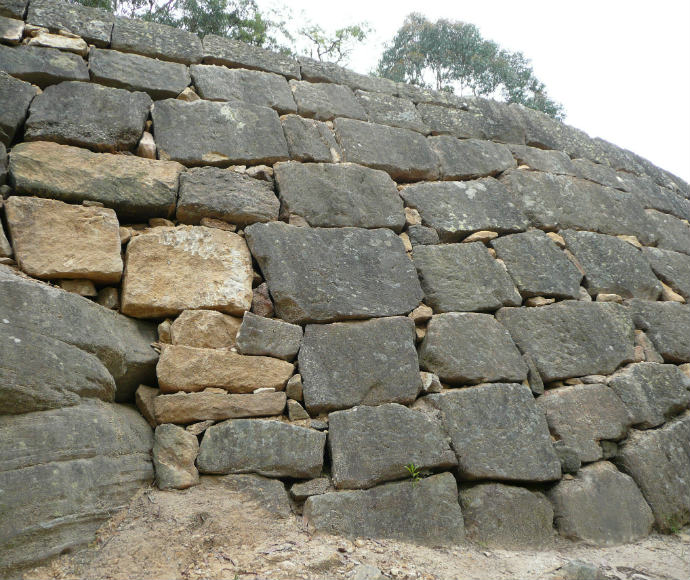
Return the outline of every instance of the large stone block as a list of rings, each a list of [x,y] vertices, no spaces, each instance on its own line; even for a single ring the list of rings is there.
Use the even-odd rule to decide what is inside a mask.
[[[583,468],[571,479],[564,479],[549,491],[548,495],[554,505],[555,523],[561,535],[574,540],[581,540],[598,545],[612,545],[631,542],[641,539],[650,533],[653,522],[652,512],[632,479],[619,471],[609,462],[599,462]]]
[[[647,210],[646,213],[650,223],[650,228],[656,237],[658,247],[664,249],[679,252],[686,254],[690,254],[690,226],[685,222],[671,215],[666,214],[653,210]]]
[[[504,481],[544,482],[558,480],[561,476],[561,464],[553,448],[545,418],[536,405],[529,387],[520,384],[494,383],[460,389],[425,397],[423,401],[439,411],[442,427],[450,438],[459,463],[458,472],[461,479],[470,480],[490,479]]]
[[[191,69],[191,74],[198,93],[202,98],[215,101],[228,101],[239,100],[255,105],[270,107],[282,114],[296,112],[297,108],[289,86],[284,77],[277,74],[259,71],[243,69],[231,69],[224,66],[204,65],[193,65]]]
[[[304,217],[312,227],[339,227],[348,226],[370,228],[388,227],[397,232],[401,231],[405,224],[403,203],[398,194],[395,183],[385,172],[353,164],[304,164],[296,162],[278,163],[274,168],[278,191],[285,214],[296,214]]]
[[[333,132],[325,123],[311,119],[306,119],[297,115],[285,115],[281,120],[288,147],[290,159],[298,161],[331,162],[336,162],[340,160],[342,153]]]
[[[408,129],[425,134],[429,131],[411,100],[381,93],[358,90],[354,94],[366,112],[369,121],[376,123]]]
[[[172,344],[190,346],[200,348],[230,348],[235,346],[236,336],[242,322],[242,319],[224,314],[213,310],[185,310],[173,321],[170,331]]]
[[[531,355],[535,362],[544,382],[596,374],[608,375],[622,364],[633,360],[634,327],[627,311],[620,305],[609,303],[582,302],[570,301],[537,308],[521,309],[503,309],[497,313],[497,319],[507,327],[513,339],[521,350]]]
[[[439,424],[425,414],[400,405],[391,403],[375,407],[362,406],[329,414],[329,428],[328,443],[332,466],[332,476],[335,487],[339,489],[365,489],[387,481],[408,478],[410,474],[406,466],[412,463],[419,471],[451,468],[457,465],[456,457],[442,433]]]
[[[407,404],[413,402],[421,388],[417,355],[414,344],[414,323],[409,319],[400,317],[377,320],[307,326],[298,358],[303,384],[304,401],[308,410],[313,413],[342,409],[358,405],[375,405],[388,402]]]
[[[492,178],[486,178],[475,181],[465,182],[435,182],[414,184],[401,189],[401,195],[408,206],[416,209],[421,213],[423,224],[436,229],[442,242],[458,241],[475,231],[488,230],[504,233],[520,232],[526,229],[529,222],[501,183]]]
[[[429,146],[437,155],[440,161],[440,177],[447,180],[456,180],[475,179],[488,176],[493,176],[517,166],[509,148],[501,144],[474,139],[459,139],[449,136],[435,136],[428,139]]]
[[[293,323],[322,322],[378,316],[392,316],[409,312],[419,304],[423,296],[413,265],[406,255],[402,241],[389,229],[368,230],[355,228],[329,229],[292,227],[280,221],[267,224],[253,224],[246,229],[247,242],[265,277],[279,317]]]
[[[330,83],[344,85],[348,86],[353,89],[360,89],[380,93],[391,94],[396,94],[398,88],[398,84],[388,79],[357,73],[348,69],[333,63],[319,61],[304,57],[300,57],[299,62],[303,79],[315,83]]]
[[[234,171],[212,167],[199,167],[190,170],[181,175],[177,212],[177,218],[180,222],[188,224],[198,224],[202,218],[206,217],[218,219],[241,226],[257,222],[265,222],[278,219],[280,203],[274,192],[271,184]]]
[[[10,173],[16,193],[58,199],[66,202],[79,203],[85,200],[96,201],[115,210],[121,220],[147,219],[151,217],[170,217],[174,211],[178,187],[178,178],[185,167],[177,163],[145,159],[141,157],[94,153],[84,149],[47,142],[20,143],[13,148],[10,157]]]
[[[177,228],[160,227],[132,239],[127,246],[126,267],[122,291],[122,313],[137,317],[160,317],[177,314],[186,309],[212,309],[239,316],[251,307],[252,293],[252,269],[251,256],[244,240],[237,234],[218,229],[195,226],[182,226]]]
[[[315,83],[292,80],[290,86],[297,107],[297,111],[300,115],[324,121],[331,120],[337,117],[343,117],[367,121],[367,114],[349,87],[330,83]]]
[[[321,494],[309,497],[304,504],[304,519],[308,526],[314,530],[356,538],[360,537],[387,538],[428,545],[450,546],[459,544],[464,538],[463,516],[458,501],[457,486],[452,474],[444,473],[423,479],[415,485],[410,482],[389,483],[373,489]]]
[[[232,68],[240,68],[261,70],[278,74],[289,78],[300,79],[300,67],[298,62],[289,56],[244,43],[238,40],[210,34],[204,37],[203,42],[204,57],[203,62],[209,64],[223,65]]]
[[[209,165],[226,166],[234,164],[251,164],[272,163],[287,159],[288,152],[283,132],[276,112],[271,109],[240,102],[211,102],[200,100],[191,103],[175,99],[157,101],[152,112],[155,136],[160,158],[175,160],[187,165]]]
[[[522,300],[507,272],[494,260],[481,242],[464,244],[422,245],[414,247],[413,254],[414,264],[417,269],[425,297],[425,303],[432,307],[435,312],[464,311],[484,311],[495,310],[505,305],[517,306],[521,305]]]
[[[176,98],[190,83],[190,75],[186,66],[180,63],[167,62],[134,54],[123,53],[112,50],[92,49],[89,55],[89,69],[92,81],[104,85],[134,91],[147,92],[152,99]]]
[[[687,330],[690,326],[690,307],[674,302],[657,302],[638,300],[632,300],[630,306],[630,311],[636,327],[646,332],[657,351],[666,362],[677,363],[690,362],[690,335]]]
[[[425,179],[435,179],[438,175],[438,159],[429,147],[424,137],[419,133],[405,129],[350,119],[335,119],[336,135],[342,148],[344,160],[368,166],[388,172],[394,180],[407,181]]]
[[[455,384],[489,382],[521,382],[527,378],[527,366],[507,331],[493,316],[486,314],[452,312],[433,316],[427,327],[427,332],[419,351],[420,366],[425,370],[437,374],[444,383]]]
[[[154,443],[152,454],[156,477],[156,483],[159,489],[185,489],[199,483],[199,474],[194,463],[199,449],[199,443],[197,437],[183,428],[169,424],[156,426]]]
[[[110,11],[54,0],[31,0],[26,19],[28,23],[46,28],[53,32],[58,32],[62,30],[67,30],[81,37],[90,44],[101,47],[106,47],[110,42],[113,25],[115,18]]]
[[[579,176],[579,173],[568,155],[562,151],[552,150],[547,150],[521,145],[511,145],[510,149],[518,165],[527,165],[531,169],[552,174],[563,175]]]
[[[489,139],[490,137],[487,131],[487,123],[479,110],[465,110],[432,103],[419,103],[417,108],[423,120],[430,130],[432,135],[449,135],[462,139]]]
[[[626,184],[627,180],[625,174],[620,174],[614,169],[609,166],[593,162],[586,159],[573,159],[571,162],[574,168],[577,176],[599,184],[621,190],[628,191],[629,189]]]
[[[271,517],[288,518],[292,516],[291,503],[285,485],[282,481],[252,474],[234,474],[211,478],[206,478],[206,484],[218,485],[239,494],[252,504],[258,505],[263,510],[269,513]]]
[[[25,14],[28,3],[28,0],[0,0],[0,15],[10,18],[23,19]]]
[[[202,441],[197,462],[200,472],[221,474],[234,473],[255,473],[269,477],[287,477],[303,479],[309,479],[320,476],[323,464],[326,433],[273,420],[249,419],[235,419],[215,425],[207,430]]]
[[[3,106],[0,110],[0,142],[7,147],[11,144],[17,131],[22,127],[26,118],[29,106],[38,90],[30,84],[15,78],[5,73],[0,71],[0,102],[3,102]]]
[[[300,326],[292,324],[276,319],[267,318],[246,311],[236,339],[238,352],[249,355],[263,355],[290,361],[294,359],[300,348],[303,332]]]
[[[60,143],[81,146],[100,151],[130,150],[136,146],[142,135],[151,104],[151,98],[144,93],[131,93],[126,90],[79,82],[65,82],[58,85],[51,86],[33,100],[26,126],[25,137],[27,141],[54,141]]]
[[[11,197],[6,202],[5,211],[13,246],[15,258],[23,271],[34,277],[45,279],[87,279],[103,284],[120,282],[123,267],[120,249],[119,225],[115,212],[110,209],[71,205],[56,200],[28,197]]]
[[[14,47],[4,45],[0,45],[0,69],[16,78],[44,87],[65,81],[89,81],[89,74],[86,64],[80,56],[52,48],[40,47],[23,45]]]
[[[686,301],[690,300],[690,257],[689,255],[653,247],[644,247],[642,250],[644,256],[649,263],[653,271],[661,280],[686,299]]]
[[[120,52],[135,53],[162,60],[190,64],[201,62],[203,50],[201,40],[194,34],[184,30],[152,22],[122,18],[115,18],[110,47]]]
[[[641,176],[623,173],[622,184],[619,188],[629,191],[639,202],[645,209],[653,209],[666,214],[670,214],[680,219],[690,219],[690,202],[683,196],[669,189],[660,186],[650,177],[645,175]]]

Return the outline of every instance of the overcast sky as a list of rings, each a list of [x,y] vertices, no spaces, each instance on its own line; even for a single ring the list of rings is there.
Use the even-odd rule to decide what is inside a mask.
[[[479,27],[483,36],[512,51],[521,51],[532,61],[536,76],[545,83],[550,96],[564,105],[569,124],[642,155],[658,165],[690,182],[690,2],[686,0],[575,0],[471,0],[415,0],[380,1],[374,0],[290,0],[282,2],[292,10],[293,22],[299,22],[301,11],[326,30],[367,20],[374,30],[365,44],[352,53],[349,67],[364,74],[373,70],[386,42],[390,41],[408,13],[417,10],[433,20],[443,17],[472,23]],[[279,5],[281,0],[258,0],[262,8]]]

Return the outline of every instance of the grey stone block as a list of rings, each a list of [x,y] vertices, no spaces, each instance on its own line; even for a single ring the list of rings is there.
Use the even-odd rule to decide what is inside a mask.
[[[4,44],[15,45],[19,44],[22,39],[24,30],[24,23],[21,19],[9,18],[0,14],[0,41]]]
[[[4,103],[2,109],[0,109],[0,142],[7,147],[11,144],[16,134],[22,126],[27,116],[29,106],[32,100],[36,96],[37,89],[30,84],[15,78],[3,72],[0,72],[0,102]]]
[[[236,339],[238,353],[249,355],[263,355],[290,361],[294,359],[300,348],[303,332],[300,326],[292,324],[276,319],[266,318],[246,311]]]
[[[412,225],[414,226],[409,226],[406,232],[413,247],[417,245],[432,245],[440,243],[439,235],[435,229],[421,225]]]
[[[362,106],[358,101],[349,87],[330,83],[312,83],[305,81],[290,80],[290,86],[299,115],[325,121],[340,117],[356,119],[367,121],[367,115]]]
[[[222,37],[210,34],[203,38],[204,63],[228,66],[232,68],[242,68],[267,71],[290,78],[300,79],[300,67],[298,62],[291,57],[244,43],[238,40]]]
[[[505,143],[521,145],[525,143],[525,126],[520,116],[516,114],[511,105],[488,98],[474,97],[462,97],[463,107],[477,115],[481,115],[482,131],[486,139]]]
[[[62,29],[67,30],[81,37],[88,43],[100,47],[107,47],[110,43],[113,24],[115,17],[110,11],[54,0],[31,0],[26,18],[27,23],[47,28],[54,33]]]
[[[298,161],[331,162],[336,162],[340,160],[342,153],[333,132],[325,123],[310,119],[306,119],[297,115],[285,115],[281,120],[288,147],[290,159]]]
[[[639,202],[645,209],[653,209],[663,213],[670,214],[680,219],[690,219],[690,202],[681,195],[669,189],[659,186],[653,179],[648,176],[638,176],[630,174],[624,176],[624,189],[630,192]]]
[[[654,273],[665,283],[687,300],[690,300],[690,257],[689,255],[653,247],[644,247],[642,250],[644,256],[649,263]]]
[[[690,362],[690,336],[687,331],[690,326],[690,307],[674,302],[655,302],[639,300],[633,300],[630,304],[630,312],[636,327],[644,331],[651,340],[658,353],[663,357],[664,361],[674,363]]]
[[[489,139],[486,129],[486,123],[480,111],[476,110],[466,110],[428,103],[420,103],[417,108],[425,124],[429,127],[432,135],[449,135],[462,139]]]
[[[606,186],[627,191],[629,190],[626,184],[625,175],[621,175],[614,169],[609,166],[593,162],[586,159],[573,159],[571,162],[578,177]]]
[[[272,515],[281,518],[289,518],[292,514],[290,503],[285,486],[282,481],[268,478],[253,474],[235,474],[213,478],[216,484],[235,492],[243,494],[250,502],[254,503]]]
[[[0,69],[16,78],[44,87],[65,81],[89,81],[89,74],[86,64],[80,56],[52,48],[39,47],[23,45],[13,46],[0,45]]]
[[[23,19],[25,14],[28,3],[28,0],[0,0],[0,15],[11,18]]]
[[[357,90],[355,94],[359,102],[366,112],[369,121],[376,123],[408,129],[425,134],[429,132],[412,101],[387,94]]]
[[[189,64],[201,62],[203,53],[201,40],[194,34],[184,30],[153,22],[123,18],[116,18],[113,26],[111,42],[111,48],[118,51],[139,54],[163,60]]]
[[[303,79],[315,83],[331,83],[349,86],[349,88],[388,94],[395,94],[397,90],[397,84],[391,80],[373,76],[360,74],[333,63],[319,61],[304,57],[300,57],[299,62]]]
[[[437,154],[440,161],[440,178],[447,180],[456,180],[477,179],[482,177],[493,176],[517,166],[510,150],[507,146],[489,141],[470,139],[461,140],[451,136],[442,135],[428,138],[429,147]]]
[[[676,217],[653,210],[647,210],[646,213],[650,222],[650,228],[657,240],[657,244],[658,248],[679,252],[690,255],[690,227],[684,222]],[[641,237],[639,241],[644,241]]]
[[[511,145],[510,149],[518,165],[526,165],[534,170],[559,175],[569,175],[574,176],[579,174],[573,163],[568,155],[561,151],[540,149],[523,145]]]

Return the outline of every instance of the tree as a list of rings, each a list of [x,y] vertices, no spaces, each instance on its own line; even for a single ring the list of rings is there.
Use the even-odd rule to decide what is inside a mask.
[[[312,58],[316,57],[320,61],[326,61],[337,63],[343,63],[347,61],[355,43],[363,41],[372,29],[364,22],[337,29],[330,35],[324,31],[322,27],[313,24],[309,24],[299,29],[298,33],[309,41],[309,53]]]
[[[492,96],[501,98],[510,103],[518,103],[544,112],[560,120],[565,116],[562,106],[548,97],[545,85],[536,78],[530,62],[521,52],[512,53],[500,47],[497,43],[483,38],[478,28],[472,24],[442,19],[432,22],[419,13],[413,13],[408,15],[392,41],[385,49],[378,64],[377,74],[399,82],[406,82],[443,91],[453,92],[457,89],[461,95],[468,92],[476,96]]]

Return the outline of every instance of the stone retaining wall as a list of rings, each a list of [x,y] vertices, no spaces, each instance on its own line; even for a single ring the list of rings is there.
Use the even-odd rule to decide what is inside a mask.
[[[389,537],[435,545],[474,540],[501,547],[542,547],[561,535],[602,545],[633,541],[653,530],[670,531],[690,521],[690,239],[690,188],[681,179],[624,150],[524,107],[427,91],[306,59],[297,60],[216,36],[199,39],[189,33],[52,0],[0,0],[0,183],[4,208],[0,233],[0,434],[0,549],[3,571],[45,559],[91,541],[95,529],[153,475],[161,489],[185,489],[205,475],[250,474],[280,479],[309,528],[352,536]]]

